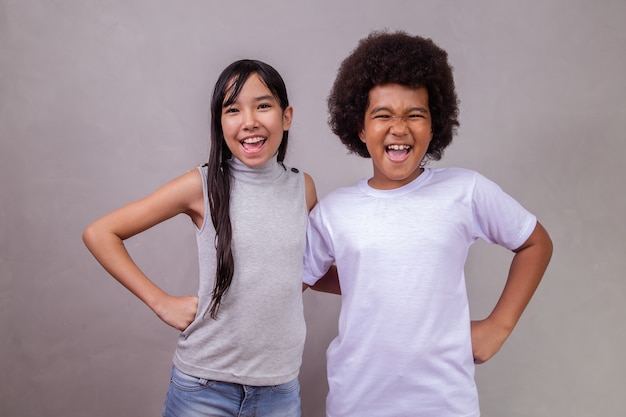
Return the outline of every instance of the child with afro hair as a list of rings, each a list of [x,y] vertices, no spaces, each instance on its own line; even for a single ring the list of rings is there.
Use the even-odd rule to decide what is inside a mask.
[[[341,188],[324,197],[310,214],[303,283],[323,291],[341,293],[342,301],[338,334],[327,350],[329,391],[326,412],[328,417],[461,417],[480,416],[478,396],[474,377],[475,364],[485,362],[496,354],[513,330],[543,276],[552,254],[551,239],[536,217],[494,183],[474,171],[458,168],[425,168],[427,161],[440,159],[458,128],[458,101],[447,53],[430,40],[402,32],[373,32],[342,62],[328,100],[331,129],[351,152],[372,160],[373,176],[352,186]],[[464,274],[464,267],[470,246],[479,238],[505,247],[514,253],[506,284],[491,314],[483,320],[470,321]]]

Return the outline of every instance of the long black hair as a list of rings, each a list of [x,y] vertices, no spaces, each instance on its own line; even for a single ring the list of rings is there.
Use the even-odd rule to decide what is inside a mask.
[[[247,59],[234,62],[224,69],[217,81],[213,93],[211,103],[211,144],[208,165],[207,186],[211,219],[216,232],[215,239],[216,254],[217,260],[215,285],[212,294],[212,299],[209,312],[212,318],[216,319],[222,298],[230,287],[234,273],[234,260],[232,250],[232,229],[230,215],[230,176],[228,160],[233,156],[225,142],[221,120],[223,108],[235,102],[244,84],[251,75],[257,74],[279,103],[284,111],[289,105],[286,87],[282,77],[272,66],[260,61]],[[278,149],[277,156],[278,161],[282,163],[285,157],[288,143],[288,131],[284,131],[281,144]]]

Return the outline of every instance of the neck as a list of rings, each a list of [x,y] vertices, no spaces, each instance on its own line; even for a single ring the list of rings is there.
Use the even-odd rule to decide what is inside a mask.
[[[285,171],[283,164],[277,161],[277,157],[275,156],[262,165],[257,167],[251,167],[245,164],[240,160],[234,157],[228,160],[231,174],[234,178],[247,180],[251,181],[256,180],[265,180],[277,178]]]

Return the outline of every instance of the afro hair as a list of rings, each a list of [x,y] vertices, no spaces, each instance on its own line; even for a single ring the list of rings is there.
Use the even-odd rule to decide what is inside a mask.
[[[410,35],[404,32],[372,32],[366,38],[362,39],[349,56],[342,62],[328,99],[329,125],[349,151],[366,158],[370,157],[368,150],[359,137],[359,132],[363,129],[365,113],[368,105],[370,90],[377,85],[390,84],[397,84],[413,88],[427,88],[432,121],[433,135],[425,159],[434,160],[441,159],[444,149],[450,144],[458,126],[458,103],[451,66],[448,62],[446,52],[429,39]]]

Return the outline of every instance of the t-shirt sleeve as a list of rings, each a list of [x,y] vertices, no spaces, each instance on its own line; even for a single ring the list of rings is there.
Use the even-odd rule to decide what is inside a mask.
[[[476,174],[473,196],[472,195],[473,211],[476,237],[491,243],[496,243],[510,250],[514,250],[520,247],[528,238],[535,228],[537,221],[536,217],[522,206],[519,202],[505,192],[495,183],[480,174]]]
[[[306,243],[306,248],[304,257],[303,282],[308,285],[314,285],[328,270],[334,261],[334,254],[332,248],[332,241],[329,236],[329,232],[326,227],[324,222],[320,202],[311,212],[309,216]]]

